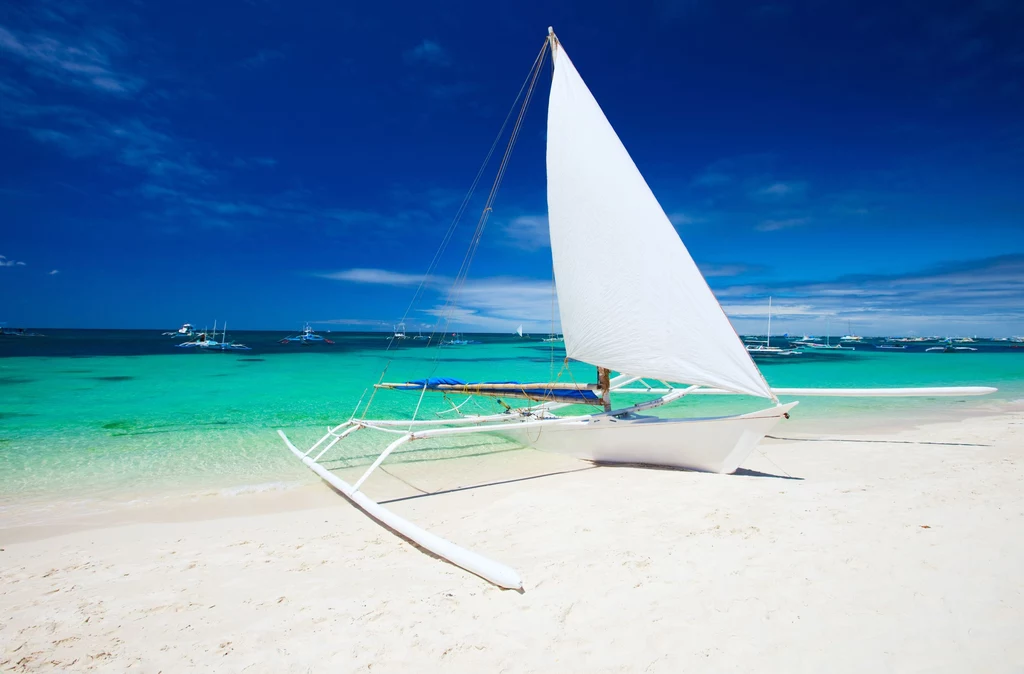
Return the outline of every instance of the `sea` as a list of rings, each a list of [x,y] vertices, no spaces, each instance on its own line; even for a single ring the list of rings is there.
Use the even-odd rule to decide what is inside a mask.
[[[234,331],[228,338],[252,347],[249,351],[212,353],[175,347],[180,341],[155,330],[50,330],[35,330],[43,336],[0,336],[0,514],[16,505],[70,497],[92,501],[151,493],[242,493],[311,483],[316,478],[286,449],[276,431],[282,428],[299,447],[309,447],[331,427],[355,415],[371,418],[408,418],[419,403],[418,418],[446,418],[461,413],[493,413],[502,410],[496,400],[427,393],[373,389],[375,384],[441,376],[471,381],[593,381],[594,367],[566,359],[562,343],[512,335],[464,335],[472,344],[439,346],[437,340],[392,340],[390,333],[322,332],[332,343],[307,346],[279,341],[289,333]],[[856,431],[867,416],[877,423],[946,420],[998,410],[999,406],[1024,400],[1024,344],[981,340],[956,353],[926,352],[924,344],[897,351],[878,350],[879,340],[867,340],[853,351],[808,353],[758,364],[773,387],[852,387],[982,385],[999,387],[998,393],[978,398],[805,398],[778,431],[781,435]],[[451,457],[508,450],[509,440],[468,435],[458,442],[410,443],[388,461],[436,461]],[[706,416],[759,409],[766,401],[737,396],[689,397],[655,411],[659,414]],[[368,465],[392,438],[365,431],[343,441],[329,455],[334,467]],[[617,403],[644,399],[622,394]]]

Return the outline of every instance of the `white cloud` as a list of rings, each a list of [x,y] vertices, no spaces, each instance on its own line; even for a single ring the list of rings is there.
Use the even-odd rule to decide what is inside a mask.
[[[4,255],[0,255],[0,267],[26,266],[26,263],[24,262],[6,258]]]
[[[810,218],[804,217],[798,217],[800,218],[774,219],[765,220],[756,225],[755,229],[764,232],[774,231],[796,227],[803,225],[810,221]]]
[[[759,265],[751,265],[739,263],[734,263],[718,264],[708,263],[706,264],[698,264],[699,269],[704,276],[708,278],[717,277],[732,277],[755,272],[763,272],[765,268]]]
[[[794,197],[802,196],[806,189],[806,183],[798,181],[782,182],[784,181],[777,181],[767,185],[756,189],[751,192],[751,196],[756,199],[769,200],[779,200]]]
[[[509,222],[503,227],[504,239],[508,245],[526,251],[534,251],[550,247],[550,241],[548,219],[546,215],[523,215],[515,218]]]
[[[436,42],[425,38],[420,44],[404,53],[405,60],[410,63],[422,63],[439,66],[446,66],[450,64],[451,60],[446,50]]]
[[[554,290],[550,280],[545,281],[512,277],[495,277],[466,281],[457,297],[452,303],[448,303],[448,295],[454,281],[451,277],[418,275],[379,269],[350,269],[336,272],[316,274],[320,277],[348,282],[411,288],[419,285],[422,280],[433,296],[433,305],[416,311],[435,317],[437,328],[461,329],[466,328],[487,331],[512,331],[521,322],[527,331],[550,331],[553,308],[557,328],[557,299],[553,305]],[[379,324],[390,325],[384,321],[371,321],[365,325]],[[339,319],[349,321],[364,319]],[[347,322],[352,325],[363,324]]]
[[[53,269],[47,274],[51,275],[55,275],[59,274],[59,270],[55,269]]]
[[[676,212],[668,214],[669,221],[675,226],[684,226],[701,222],[701,219],[689,215],[681,212]]]
[[[320,273],[315,275],[321,278],[357,283],[385,285],[402,287],[417,286],[422,282],[432,285],[449,285],[451,280],[444,277],[426,277],[422,275],[411,274],[379,269],[355,268],[336,272]]]
[[[0,50],[11,55],[33,73],[64,85],[91,90],[95,92],[122,96],[135,92],[143,86],[144,82],[141,78],[117,71],[112,63],[112,55],[121,51],[121,39],[111,31],[100,31],[89,34],[72,37],[43,33],[18,33],[0,25]]]

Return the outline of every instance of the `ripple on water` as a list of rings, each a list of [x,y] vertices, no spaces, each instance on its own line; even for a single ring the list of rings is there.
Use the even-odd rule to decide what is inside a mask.
[[[116,376],[107,376],[91,377],[91,379],[98,381],[103,381],[116,382],[127,381],[137,379],[133,376],[121,375]]]

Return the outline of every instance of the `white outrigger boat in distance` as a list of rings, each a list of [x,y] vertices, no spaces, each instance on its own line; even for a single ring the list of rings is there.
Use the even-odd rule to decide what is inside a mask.
[[[516,570],[447,541],[390,512],[361,491],[363,484],[396,449],[409,442],[475,433],[496,434],[513,438],[527,446],[606,464],[641,464],[731,474],[745,461],[760,440],[798,404],[779,401],[779,395],[900,396],[982,395],[996,390],[988,387],[953,387],[874,389],[772,389],[763,377],[655,197],[551,29],[520,95],[521,107],[505,153],[510,153],[548,53],[553,65],[547,124],[547,186],[550,239],[561,324],[567,358],[597,367],[596,383],[540,382],[470,382],[440,378],[377,384],[375,388],[417,392],[420,401],[409,420],[371,420],[363,413],[333,427],[307,450],[300,450],[279,430],[287,446],[310,468],[370,516],[425,549],[501,587],[522,589],[522,582]],[[397,436],[353,485],[343,481],[320,462],[345,438],[363,429]],[[747,414],[709,418],[662,418],[641,413],[689,396],[736,394],[768,399],[772,405]],[[416,419],[427,392],[526,400],[524,405],[488,415],[461,415],[451,418]],[[474,246],[491,212],[503,171],[500,167],[476,228]],[[640,402],[614,408],[611,395],[648,396]],[[558,416],[559,409],[583,404],[595,407],[592,413]],[[454,311],[464,272],[460,271],[448,301]]]

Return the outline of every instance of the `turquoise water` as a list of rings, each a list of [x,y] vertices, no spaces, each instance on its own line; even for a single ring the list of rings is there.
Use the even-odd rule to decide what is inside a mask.
[[[168,342],[125,339],[116,344],[100,336],[76,352],[74,335],[17,347],[22,354],[0,358],[0,492],[4,501],[47,497],[59,493],[93,497],[168,489],[194,490],[309,481],[312,475],[284,448],[275,431],[283,428],[300,447],[312,444],[328,427],[348,418],[362,397],[364,405],[386,366],[385,381],[400,381],[434,375],[473,380],[499,379],[542,380],[559,376],[564,353],[538,341],[521,341],[506,337],[485,339],[486,343],[437,349],[410,340],[400,348],[385,351],[388,341],[384,335],[335,336],[335,347],[277,347],[274,335],[251,333],[244,340],[258,348],[241,354],[203,354],[175,351]],[[811,398],[802,400],[785,431],[797,432],[808,422],[868,414],[906,418],[942,416],[970,405],[985,405],[1024,398],[1024,353],[1003,352],[959,354],[895,353],[860,351],[819,355],[760,365],[768,381],[775,387],[849,387],[989,384],[1001,388],[997,395],[974,399],[843,399]],[[422,448],[417,442],[392,461],[427,460],[459,453],[489,452],[509,448],[507,441],[478,438]],[[691,397],[661,410],[698,416],[756,409],[765,403],[745,397]],[[333,465],[369,464],[390,438],[364,432],[351,437]],[[375,395],[369,416],[380,418],[408,417],[420,397],[418,392],[381,391]],[[593,380],[593,367],[575,363],[560,375],[563,382]],[[431,417],[449,407],[439,395],[427,394],[419,417]],[[462,410],[494,413],[500,409],[492,399],[473,399]]]

